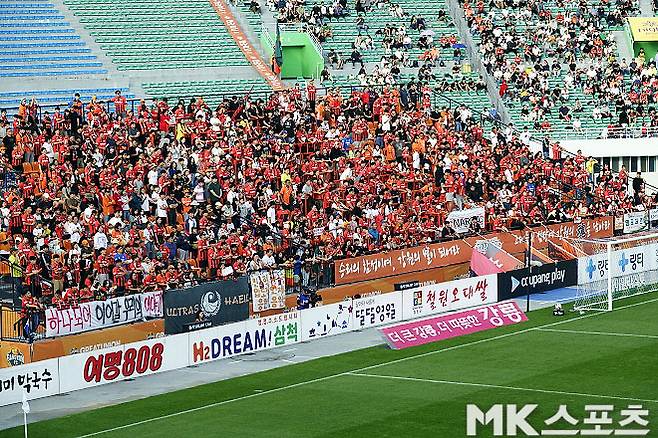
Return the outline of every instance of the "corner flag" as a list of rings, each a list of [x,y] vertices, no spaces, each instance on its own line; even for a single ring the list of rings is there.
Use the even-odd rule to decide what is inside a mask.
[[[27,415],[30,411],[30,407],[28,402],[27,395],[26,391],[23,391],[22,398],[22,408],[24,419],[24,438],[28,438],[28,432]]]
[[[30,412],[30,408],[25,390],[23,393],[22,402],[22,409],[25,414],[31,413]]]

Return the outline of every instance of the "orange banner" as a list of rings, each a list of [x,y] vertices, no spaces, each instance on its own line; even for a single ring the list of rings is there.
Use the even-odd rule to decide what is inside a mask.
[[[103,348],[151,339],[164,336],[164,319],[158,319],[149,321],[137,323],[77,334],[64,336],[35,342],[32,355],[32,361],[43,360],[83,352],[87,352]]]
[[[471,248],[465,240],[457,240],[449,242],[432,244],[424,246],[386,252],[354,258],[335,261],[335,281],[336,285],[375,279],[385,277],[466,262],[470,260]]]
[[[358,294],[362,297],[373,295],[377,295],[394,291],[396,284],[400,284],[418,282],[420,286],[425,286],[453,280],[457,277],[464,275],[469,271],[469,263],[463,263],[461,264],[453,265],[411,273],[376,279],[355,284],[343,285],[319,290],[318,293],[322,298],[323,304],[331,304],[342,301],[347,297],[353,297]]]
[[[219,17],[220,17],[229,33],[246,58],[257,72],[269,83],[273,90],[277,91],[285,88],[283,82],[272,71],[268,63],[264,62],[257,51],[250,42],[244,33],[224,0],[210,0],[210,2]]]
[[[525,253],[527,246],[527,230],[504,233],[494,233],[479,237],[471,237],[464,240],[460,240],[380,253],[371,255],[335,261],[335,281],[336,285],[358,282],[456,264],[464,263],[470,260],[471,248],[483,239],[492,240],[510,254],[515,255]],[[611,216],[593,219],[585,219],[578,223],[569,222],[533,228],[534,238],[533,245],[538,249],[546,249],[548,237],[569,238],[604,238],[613,236],[613,221]]]

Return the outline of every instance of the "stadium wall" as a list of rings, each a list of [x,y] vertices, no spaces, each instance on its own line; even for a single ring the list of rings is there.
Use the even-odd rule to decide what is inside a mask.
[[[524,291],[545,291],[571,285],[576,279],[580,283],[592,278],[590,264],[598,265],[597,255],[545,266],[531,273],[525,270],[462,279],[390,292],[379,295],[348,299],[314,308],[252,319],[196,331],[110,347],[12,367],[0,369],[0,406],[20,402],[24,390],[29,400],[189,366],[211,361],[269,349],[423,317],[489,305],[515,296],[514,276]],[[654,261],[646,265],[638,263],[627,269],[639,272],[654,267],[656,244],[632,249],[645,260]],[[606,227],[605,234],[611,234],[611,227]],[[615,253],[619,258],[625,255]]]
[[[320,74],[324,67],[324,60],[321,53],[318,53],[309,35],[305,32],[301,32],[281,31],[281,42],[283,57],[283,65],[281,69],[281,77],[286,79],[307,78],[319,78]],[[273,48],[266,32],[261,32],[261,43],[265,50],[267,56],[271,58],[273,52]]]
[[[13,367],[0,369],[0,406],[20,402],[24,390],[29,399],[34,399],[198,364],[205,362],[307,341],[424,316],[443,313],[495,303],[498,299],[497,275],[470,278],[364,298],[346,300],[339,303],[257,319],[253,319],[197,331],[111,347]]]

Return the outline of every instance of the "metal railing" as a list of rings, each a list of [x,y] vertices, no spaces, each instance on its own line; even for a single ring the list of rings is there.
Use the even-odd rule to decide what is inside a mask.
[[[629,126],[625,127],[601,127],[591,128],[571,129],[563,127],[552,128],[544,133],[556,140],[586,140],[609,139],[649,138],[653,138],[658,137],[658,127],[652,126]],[[542,134],[542,131],[537,132]]]
[[[483,77],[486,84],[489,96],[504,123],[509,123],[511,119],[507,108],[499,94],[499,88],[497,82],[489,73],[483,64],[478,49],[479,46],[474,41],[468,24],[466,20],[464,11],[458,0],[447,0],[447,4],[452,18],[460,38],[466,47],[466,51],[474,69]]]

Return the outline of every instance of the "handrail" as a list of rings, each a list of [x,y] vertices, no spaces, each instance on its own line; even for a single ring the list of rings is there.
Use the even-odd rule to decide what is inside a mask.
[[[264,23],[261,26],[261,31],[264,36],[266,39],[269,46],[272,50],[274,50],[274,46],[275,44],[271,36],[269,31]]]

